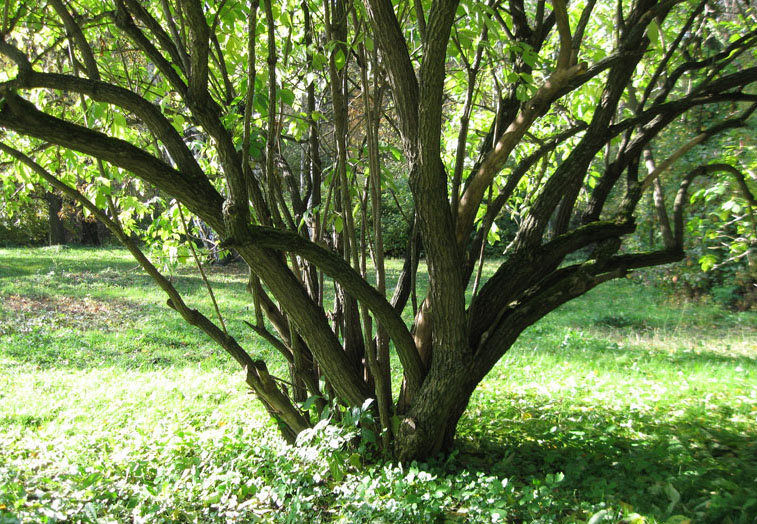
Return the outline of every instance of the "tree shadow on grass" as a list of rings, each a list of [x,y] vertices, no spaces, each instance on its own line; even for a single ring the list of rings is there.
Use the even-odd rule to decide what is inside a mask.
[[[522,413],[507,406],[524,405],[522,400],[505,398],[463,418],[459,432],[459,462],[463,466],[507,478],[521,486],[539,485],[548,473],[564,473],[564,480],[551,495],[551,511],[569,519],[578,506],[603,504],[615,510],[615,521],[620,520],[622,509],[664,522],[672,515],[683,515],[697,522],[713,522],[754,523],[757,516],[757,428],[732,423],[728,410],[712,413],[705,418],[700,410],[691,408],[671,414],[602,410],[572,410],[570,403],[556,405],[554,399],[528,397],[528,413]]]

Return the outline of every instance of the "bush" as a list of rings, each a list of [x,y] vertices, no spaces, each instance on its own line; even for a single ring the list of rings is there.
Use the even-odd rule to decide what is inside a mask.
[[[6,209],[0,210],[0,246],[29,245],[45,245],[48,239],[47,208],[42,200],[32,200],[27,205],[19,207],[12,213],[8,213]]]

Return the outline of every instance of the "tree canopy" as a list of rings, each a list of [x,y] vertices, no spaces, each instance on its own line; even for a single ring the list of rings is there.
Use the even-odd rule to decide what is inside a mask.
[[[679,261],[684,255],[685,209],[692,180],[707,175],[700,189],[738,195],[736,256],[753,256],[755,192],[748,133],[757,104],[757,21],[749,4],[741,0],[529,1],[519,0],[309,1],[89,0],[5,1],[0,42],[0,149],[15,165],[3,173],[6,196],[36,185],[71,199],[107,226],[167,294],[169,306],[223,347],[245,370],[247,382],[290,440],[315,423],[330,403],[375,409],[382,448],[403,460],[423,458],[451,448],[457,424],[476,386],[526,328],[556,308],[600,284],[640,268]],[[280,351],[291,371],[289,378],[274,377],[239,344],[219,299],[213,312],[196,311],[141,249],[140,239],[163,246],[171,255],[197,257],[194,243],[237,253],[249,267],[251,318],[242,321]],[[408,241],[405,266],[390,297],[384,265],[382,195],[400,192],[408,184],[414,206],[405,216]],[[653,194],[662,237],[657,248],[637,252],[629,242],[645,194]],[[507,244],[501,266],[482,284],[479,264],[487,244],[497,241]],[[423,256],[429,273],[429,296],[415,296],[416,273]],[[695,153],[715,138],[724,147],[703,159]],[[663,185],[676,191],[675,202],[665,202]],[[409,327],[401,314],[410,301],[413,317]],[[326,304],[326,290],[334,283],[334,304]]]

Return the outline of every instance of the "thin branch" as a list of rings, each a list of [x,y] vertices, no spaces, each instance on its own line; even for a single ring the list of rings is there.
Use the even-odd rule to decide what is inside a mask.
[[[671,155],[662,162],[650,173],[645,178],[641,184],[642,193],[652,185],[653,180],[658,177],[667,170],[679,159],[686,153],[698,145],[703,143],[722,131],[733,128],[744,126],[747,119],[757,108],[757,102],[750,106],[744,113],[737,118],[731,119],[711,127],[693,138],[681,146]]]
[[[181,220],[183,225],[185,235],[195,262],[208,291],[210,297],[220,324],[225,335],[228,335],[225,323],[221,314],[220,309],[211,285],[210,284],[195,249],[194,244],[190,235],[185,217],[184,216],[180,202],[176,202]]]

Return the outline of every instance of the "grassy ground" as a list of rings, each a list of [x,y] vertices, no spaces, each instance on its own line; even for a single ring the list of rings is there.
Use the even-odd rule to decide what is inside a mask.
[[[0,249],[0,523],[31,522],[498,522],[757,522],[757,313],[734,314],[709,305],[674,304],[654,291],[628,280],[610,283],[567,305],[528,330],[480,386],[460,426],[460,450],[445,462],[401,467],[390,464],[365,464],[361,456],[340,445],[351,438],[349,430],[327,426],[311,433],[308,446],[288,447],[279,440],[276,429],[246,390],[232,361],[180,320],[124,251],[50,248],[30,250]],[[277,359],[272,350],[248,333],[242,321],[252,315],[242,290],[245,276],[237,267],[213,268],[211,278],[231,330],[255,356]],[[174,272],[174,280],[193,306],[212,312],[199,277],[189,266]]]

